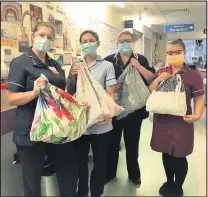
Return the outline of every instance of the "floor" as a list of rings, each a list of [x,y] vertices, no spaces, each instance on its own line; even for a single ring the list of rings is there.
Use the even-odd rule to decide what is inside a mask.
[[[207,157],[207,134],[207,123],[206,110],[205,110],[202,117],[195,125],[195,159],[197,172],[198,188],[198,196],[206,196],[207,192],[206,194],[207,179],[206,181],[207,170],[206,172],[207,165],[206,161]]]
[[[123,141],[121,145],[122,149],[120,153],[120,157],[118,169],[118,175],[117,179],[113,181],[106,185],[105,190],[103,196],[157,196],[159,187],[166,181],[161,158],[161,154],[155,152],[151,150],[150,145],[151,134],[152,124],[147,118],[143,123],[142,128],[142,132],[140,142],[139,158],[140,166],[142,174],[142,183],[140,188],[128,182],[125,160],[125,147]],[[195,149],[193,153],[188,157],[189,169],[188,174],[186,180],[184,184],[184,196],[206,196],[206,115],[205,111],[200,121],[195,124]]]

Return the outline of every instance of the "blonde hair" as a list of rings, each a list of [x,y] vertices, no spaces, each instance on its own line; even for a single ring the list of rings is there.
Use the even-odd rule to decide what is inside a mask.
[[[47,22],[40,22],[36,24],[34,28],[33,33],[37,32],[38,31],[40,27],[46,27],[50,28],[53,32],[53,36],[55,37],[55,31],[51,24]]]

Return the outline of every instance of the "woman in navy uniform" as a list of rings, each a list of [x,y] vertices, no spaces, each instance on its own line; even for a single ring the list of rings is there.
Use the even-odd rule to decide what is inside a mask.
[[[60,196],[65,196],[74,197],[76,193],[77,181],[78,176],[77,173],[77,166],[75,150],[73,148],[72,143],[60,144],[48,144],[41,142],[31,142],[29,135],[37,103],[37,98],[40,92],[40,88],[44,87],[45,81],[40,75],[44,74],[52,85],[54,85],[64,90],[66,85],[65,74],[60,65],[54,60],[49,57],[47,53],[50,49],[54,38],[54,29],[49,23],[41,22],[35,26],[33,36],[33,47],[29,48],[27,52],[13,59],[10,66],[7,85],[8,93],[8,100],[10,105],[17,106],[17,110],[14,130],[13,141],[16,145],[21,167],[22,167],[22,174],[24,189],[24,196],[41,196],[41,189],[40,185],[41,181],[41,176],[44,165],[44,159],[47,153],[54,165],[59,187]]]
[[[124,138],[126,149],[126,155],[127,167],[129,178],[133,183],[137,184],[141,184],[141,179],[140,170],[138,162],[138,152],[139,146],[140,130],[142,123],[143,119],[147,118],[149,114],[147,112],[145,107],[144,107],[130,114],[126,117],[120,120],[113,119],[113,132],[109,133],[112,135],[108,138],[110,139],[108,150],[107,167],[107,172],[106,183],[115,178],[116,176],[119,154],[119,147],[122,135],[122,131],[124,131]],[[147,60],[143,55],[133,53],[133,37],[132,33],[128,31],[124,31],[119,35],[118,40],[118,48],[119,52],[117,54],[113,54],[106,57],[105,60],[113,63],[115,71],[116,77],[117,79],[121,75],[125,68],[130,64],[136,68],[140,73],[146,85],[148,85],[153,79],[155,75],[151,72],[151,69]]]

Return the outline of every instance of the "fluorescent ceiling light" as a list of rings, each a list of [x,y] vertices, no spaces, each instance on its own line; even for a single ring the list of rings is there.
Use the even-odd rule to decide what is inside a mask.
[[[115,4],[116,4],[120,7],[124,8],[125,7],[125,3],[123,2],[115,2]]]

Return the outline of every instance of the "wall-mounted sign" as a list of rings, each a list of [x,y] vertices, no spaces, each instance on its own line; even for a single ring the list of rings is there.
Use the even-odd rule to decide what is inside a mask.
[[[125,26],[124,24],[125,28],[133,28],[133,20],[128,20],[123,22],[125,22]]]
[[[165,25],[164,28],[164,32],[168,33],[173,32],[190,32],[194,31],[194,24],[179,24],[177,25]]]

